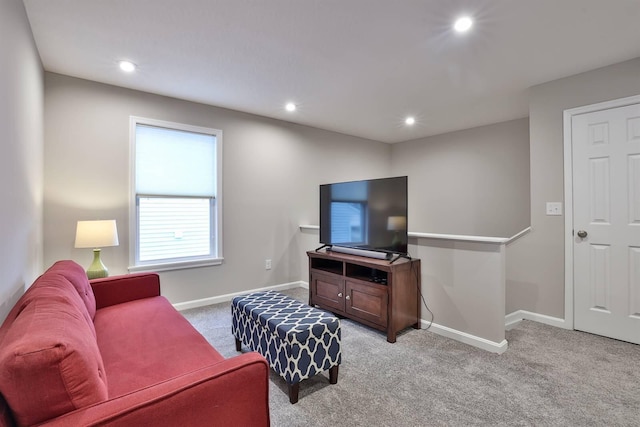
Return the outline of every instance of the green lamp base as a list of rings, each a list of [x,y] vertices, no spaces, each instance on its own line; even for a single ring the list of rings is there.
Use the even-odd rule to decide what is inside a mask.
[[[108,277],[108,270],[102,262],[100,258],[101,249],[93,249],[94,257],[92,263],[86,271],[88,279],[92,279]]]

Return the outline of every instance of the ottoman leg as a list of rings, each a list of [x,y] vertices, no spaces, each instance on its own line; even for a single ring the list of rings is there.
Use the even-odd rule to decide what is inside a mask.
[[[240,352],[241,350],[241,341],[237,338],[235,338],[236,351]]]
[[[288,384],[289,399],[291,404],[294,404],[298,402],[299,388],[299,383],[300,384],[299,382],[294,384]]]
[[[329,370],[330,384],[336,384],[338,379],[339,364],[335,366],[331,367]]]

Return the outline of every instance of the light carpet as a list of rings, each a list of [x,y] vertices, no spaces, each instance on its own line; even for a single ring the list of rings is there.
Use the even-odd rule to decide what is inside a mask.
[[[289,404],[286,382],[271,371],[270,394],[271,421],[273,426],[462,426],[477,425],[508,426],[640,426],[640,346],[580,332],[561,329],[526,320],[505,334],[510,347],[500,356],[438,335],[427,330],[408,329],[400,333],[395,344],[386,343],[386,334],[342,318],[342,363],[337,384],[330,386],[327,373],[301,382],[299,403]],[[184,315],[225,358],[237,355],[231,329],[230,302],[183,311]],[[308,301],[307,289],[299,288],[282,292],[302,301]]]

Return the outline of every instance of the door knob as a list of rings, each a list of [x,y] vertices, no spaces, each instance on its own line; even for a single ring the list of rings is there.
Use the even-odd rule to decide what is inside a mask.
[[[342,293],[338,293],[337,295],[338,297],[342,297],[344,295]]]
[[[580,237],[582,239],[586,238],[588,234],[587,231],[583,230],[579,230],[577,233],[578,237]]]
[[[346,300],[350,300],[350,295],[348,295],[344,298],[346,298]]]

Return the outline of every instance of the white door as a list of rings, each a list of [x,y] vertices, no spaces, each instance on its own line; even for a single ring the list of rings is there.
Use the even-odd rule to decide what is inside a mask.
[[[640,104],[626,106],[572,116],[573,219],[574,315],[574,329],[640,344]]]

